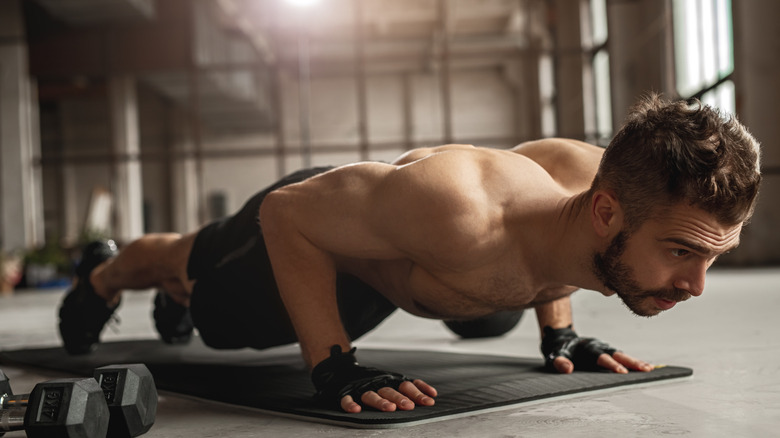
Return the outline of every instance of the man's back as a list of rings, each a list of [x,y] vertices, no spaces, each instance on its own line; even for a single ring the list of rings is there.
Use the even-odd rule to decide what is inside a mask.
[[[524,144],[511,151],[452,145],[420,151],[405,157],[399,165],[364,163],[343,167],[281,191],[291,215],[287,217],[310,242],[334,260],[338,270],[348,271],[364,280],[405,310],[422,316],[439,317],[474,317],[507,307],[522,308],[535,303],[540,290],[534,278],[538,261],[536,255],[544,243],[540,235],[566,199],[587,188],[602,150],[582,143],[556,139]],[[553,295],[559,296],[572,291],[556,290]]]

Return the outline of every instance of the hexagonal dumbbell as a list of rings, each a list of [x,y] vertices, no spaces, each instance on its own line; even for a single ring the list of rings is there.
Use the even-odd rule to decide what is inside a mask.
[[[149,431],[155,421],[158,399],[158,395],[152,374],[144,364],[131,364],[129,365],[111,365],[98,368],[94,370],[94,377],[103,391],[110,413],[108,437],[129,438],[138,436]]]
[[[0,436],[8,431],[24,430],[29,438],[104,438],[108,430],[108,408],[102,390],[94,379],[59,379],[37,384],[29,396],[13,396],[10,392],[10,387],[0,398],[5,399],[24,400],[24,404],[13,404],[9,407],[0,410]]]
[[[0,368],[0,397],[3,397],[5,395],[13,395],[9,380],[3,371]],[[2,404],[0,402],[0,408],[2,408]]]
[[[108,425],[108,437],[115,438],[132,438],[147,432],[155,422],[158,395],[152,375],[146,366],[142,364],[132,364],[128,365],[111,365],[94,369],[94,379],[103,393],[110,415]],[[13,396],[8,380],[0,370],[0,396],[4,393],[9,394],[4,397],[0,397],[0,412],[16,407],[23,407],[29,404],[28,396],[22,395]]]

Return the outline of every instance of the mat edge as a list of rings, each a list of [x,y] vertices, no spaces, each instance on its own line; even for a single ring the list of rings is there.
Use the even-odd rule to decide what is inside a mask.
[[[364,423],[349,421],[340,421],[328,418],[305,416],[282,411],[278,411],[233,404],[226,402],[218,401],[166,390],[160,390],[160,394],[188,399],[210,404],[214,404],[250,412],[261,413],[270,417],[279,417],[314,424],[323,424],[361,430],[386,430],[399,429],[450,420],[498,412],[524,407],[588,397],[658,386],[670,383],[681,383],[693,380],[694,374],[672,377],[629,385],[618,385],[591,391],[578,392],[548,397],[454,414],[430,417],[418,420],[383,423]]]

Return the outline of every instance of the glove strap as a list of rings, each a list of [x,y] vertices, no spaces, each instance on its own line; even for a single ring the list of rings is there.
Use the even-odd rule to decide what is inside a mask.
[[[341,400],[344,396],[350,395],[354,401],[359,403],[362,394],[368,391],[376,391],[384,387],[390,387],[396,389],[405,381],[410,380],[401,374],[389,372],[369,367],[360,366],[355,357],[356,347],[343,354],[340,345],[332,345],[330,357],[324,360],[314,367],[311,377],[316,389],[315,398],[319,401],[329,406],[339,408]]]
[[[555,329],[549,326],[544,326],[543,331],[544,335],[541,344],[541,351],[545,359],[545,364],[548,369],[554,370],[553,362],[556,357],[561,356],[571,360],[573,359],[572,352],[579,338],[575,331],[572,329],[572,325],[563,328]]]
[[[543,329],[544,337],[541,344],[541,349],[545,359],[545,365],[548,370],[554,371],[555,369],[553,364],[555,359],[560,356],[564,357],[570,360],[574,363],[576,369],[585,370],[599,370],[597,363],[599,356],[605,353],[611,356],[617,351],[606,343],[594,338],[580,338],[573,330],[571,324],[567,327],[558,329],[553,329],[547,325]]]

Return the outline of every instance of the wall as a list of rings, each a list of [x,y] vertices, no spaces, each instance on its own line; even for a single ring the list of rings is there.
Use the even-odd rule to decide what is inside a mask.
[[[64,220],[56,234],[66,242],[76,242],[83,231],[92,190],[111,190],[111,175],[109,147],[111,143],[110,121],[108,103],[106,99],[92,96],[84,96],[61,100],[52,116],[42,128],[44,132],[52,128],[49,124],[59,123],[59,138],[45,144],[47,150],[43,155],[49,159],[43,163],[43,181],[47,195],[60,197],[63,210],[60,217]],[[52,205],[53,199],[47,197],[44,201],[45,205]],[[61,168],[61,173],[56,172],[56,168]],[[47,222],[51,221],[51,217],[47,217]]]
[[[62,100],[55,107],[44,112],[44,155],[48,157],[43,166],[45,217],[48,233],[74,244],[81,235],[92,191],[96,189],[112,190],[111,123],[107,99],[104,93],[94,92]],[[187,166],[189,174],[194,171],[192,133],[180,133],[187,119],[182,110],[139,82],[137,89],[138,98],[143,197],[147,232],[192,231],[201,223],[198,209],[183,213],[189,206],[180,202],[196,182],[177,182],[177,166]],[[370,75],[367,80],[369,160],[391,161],[409,147],[442,144],[443,138],[440,86],[437,74],[400,74]],[[279,178],[275,152],[276,139],[272,132],[213,137],[204,132],[203,137],[203,203],[213,194],[224,194],[228,213],[237,210],[251,195]],[[498,68],[454,71],[452,75],[453,125],[456,140],[497,147],[509,147],[515,144],[514,92]],[[311,165],[340,165],[360,160],[355,78],[330,76],[312,79],[310,111],[312,146]],[[298,86],[294,78],[284,77],[281,93],[284,111],[282,122],[286,141],[285,174],[303,167],[300,149],[300,124],[298,112]],[[407,117],[403,114],[407,105],[411,111]],[[182,214],[199,217],[180,218]],[[407,81],[409,92],[403,90]]]
[[[138,82],[144,199],[151,208],[147,231],[193,231],[206,217],[198,212],[197,177],[202,176],[202,200],[215,193],[225,193],[228,212],[238,209],[248,197],[280,176],[302,167],[298,85],[293,73],[282,73],[277,90],[281,98],[281,128],[258,127],[257,132],[228,135],[203,132],[200,138],[202,153],[202,174],[198,174],[194,151],[198,141],[182,103],[170,101]],[[742,247],[723,261],[735,264],[780,263],[780,235],[775,229],[780,213],[777,203],[780,187],[780,136],[775,107],[780,98],[780,83],[776,79],[780,58],[766,54],[780,53],[780,35],[771,18],[780,15],[780,4],[771,0],[742,0],[734,2],[735,70],[738,115],[764,145],[764,185],[753,222],[745,231]],[[54,108],[43,108],[41,137],[44,150],[55,158],[44,162],[43,171],[46,234],[60,227],[63,236],[73,241],[80,233],[92,187],[111,187],[110,147],[111,133],[108,103],[104,92],[64,99]],[[630,2],[608,2],[610,64],[612,79],[612,105],[615,125],[619,125],[630,105],[642,94],[650,90],[673,93],[668,2],[642,0]],[[368,159],[390,161],[409,147],[441,144],[445,140],[440,75],[433,66],[425,72],[370,73],[366,79]],[[528,71],[532,61],[517,67],[477,67],[453,69],[450,79],[454,141],[509,148],[529,133],[539,131],[527,120],[539,120],[538,111],[519,71]],[[336,165],[361,160],[357,87],[354,76],[313,71],[311,85],[310,124],[313,165]],[[582,85],[581,80],[557,73],[558,105],[565,105]],[[564,25],[556,36],[570,50],[579,30]],[[578,136],[580,115],[559,112],[568,124],[567,135]],[[576,20],[575,14],[566,14],[560,13],[561,20]],[[276,163],[281,146],[283,167]]]
[[[171,201],[171,184],[170,151],[172,138],[171,127],[171,112],[176,110],[170,104],[141,83],[137,88],[139,112],[140,146],[142,161],[142,173],[143,203],[148,209],[144,212],[145,232],[159,232],[170,231],[172,227],[169,205]]]
[[[613,125],[617,128],[622,122],[630,107],[644,94],[651,91],[663,93],[668,96],[675,96],[674,85],[670,77],[673,72],[670,26],[667,1],[642,0],[629,2],[608,2],[608,22],[610,65],[612,88]]]
[[[112,130],[109,105],[101,84],[92,84],[98,91],[60,100],[57,104],[48,106],[43,112],[42,122],[43,176],[45,219],[47,226],[47,236],[58,237],[71,244],[77,242],[83,232],[91,195],[94,190],[112,190],[113,164],[115,158],[111,152]],[[147,218],[146,231],[153,232],[168,231],[172,230],[170,209],[171,185],[171,172],[167,154],[172,135],[170,116],[176,109],[145,87],[139,86],[137,90],[139,105],[140,153],[144,204],[151,205]]]
[[[780,235],[777,231],[777,225],[780,221],[780,140],[780,125],[777,121],[776,102],[780,101],[780,83],[777,79],[777,73],[780,69],[780,57],[766,55],[780,53],[780,29],[773,23],[780,14],[780,3],[772,0],[741,0],[733,2],[735,68],[734,73],[737,101],[737,115],[762,144],[764,177],[759,200],[752,222],[743,230],[740,248],[720,259],[719,265],[756,265],[780,263]],[[653,0],[642,0],[633,2],[609,2],[609,44],[612,82],[613,112],[616,128],[620,124],[628,109],[637,98],[648,91],[662,92],[668,96],[675,96],[672,65],[673,56],[667,3]]]
[[[444,142],[442,101],[438,74],[420,74],[398,73],[369,75],[366,81],[368,109],[367,115],[369,150],[368,160],[391,161],[411,146],[439,145]],[[451,80],[453,132],[456,141],[505,148],[516,144],[515,92],[505,80],[499,68],[452,70]],[[205,139],[204,186],[205,195],[221,192],[226,195],[229,212],[238,209],[248,197],[277,179],[274,137],[257,135]],[[357,87],[352,76],[314,76],[311,81],[310,118],[312,165],[340,165],[360,160],[357,100]],[[282,121],[286,146],[285,169],[288,174],[304,165],[300,155],[301,133],[299,114],[298,86],[294,78],[284,77],[282,81],[283,114]],[[410,108],[408,133],[405,123],[404,81],[408,81]]]
[[[780,136],[776,102],[780,102],[780,82],[778,78],[780,67],[780,36],[780,28],[775,24],[780,14],[780,3],[772,0],[734,0],[735,70],[735,83],[737,99],[737,113],[741,120],[762,144],[762,158],[763,178],[759,202],[750,225],[745,230],[740,248],[733,256],[733,262],[741,264],[780,264],[780,233],[777,228],[780,223]]]

